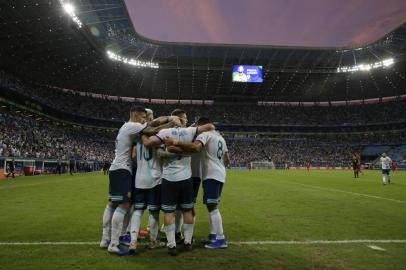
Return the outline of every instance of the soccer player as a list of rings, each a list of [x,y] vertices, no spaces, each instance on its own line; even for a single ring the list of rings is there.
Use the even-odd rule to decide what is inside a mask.
[[[192,250],[192,240],[194,227],[192,210],[194,205],[193,200],[193,182],[191,178],[191,156],[179,155],[173,158],[168,158],[163,161],[163,168],[161,190],[161,207],[164,212],[164,218],[165,230],[167,241],[168,254],[173,256],[177,255],[175,233],[174,212],[179,204],[183,212],[183,217],[184,245],[186,250]],[[204,125],[197,127],[190,127],[186,128],[187,120],[186,112],[180,109],[176,109],[171,114],[177,116],[181,119],[182,125],[183,126],[179,128],[163,129],[155,136],[150,137],[142,136],[143,143],[148,148],[160,145],[165,142],[172,140],[179,141],[192,142],[196,135],[206,131],[214,130],[214,125],[210,124]]]
[[[61,175],[62,171],[62,165],[60,160],[58,159],[56,167],[56,173],[60,175]]]
[[[141,220],[144,210],[148,208],[149,212],[149,219],[148,223],[150,230],[149,234],[150,238],[149,249],[154,249],[160,247],[160,245],[157,239],[159,228],[159,215],[161,200],[161,189],[162,167],[161,158],[173,157],[177,154],[166,152],[160,148],[153,147],[151,148],[147,148],[139,141],[136,145],[136,159],[137,167],[135,179],[134,200],[134,211],[131,218],[131,241],[129,251],[132,255],[137,253],[137,245],[138,235],[140,228]],[[153,111],[147,108],[147,122],[150,123],[153,119]]]
[[[397,162],[394,160],[392,160],[392,162],[391,169],[394,174],[397,168]]]
[[[390,157],[387,156],[386,153],[382,153],[382,155],[380,159],[381,164],[382,172],[383,185],[390,184],[390,180],[389,173],[390,173],[391,161]]]
[[[133,144],[138,140],[141,132],[148,134],[154,134],[161,128],[166,127],[165,125],[159,126],[166,123],[170,125],[169,121],[180,125],[179,119],[171,118],[167,117],[159,118],[151,122],[148,128],[146,122],[146,112],[144,108],[140,106],[133,106],[130,111],[130,117],[129,121],[123,124],[118,133],[116,141],[115,157],[109,169],[109,202],[105,209],[103,216],[103,230],[102,239],[100,243],[100,247],[107,248],[110,253],[114,253],[120,255],[125,255],[129,252],[119,245],[119,239],[123,226],[124,218],[130,206],[131,189],[133,180],[132,175],[132,164],[131,153]]]
[[[238,82],[246,82],[250,79],[250,75],[248,75],[244,73],[244,67],[240,65],[237,70],[237,72],[233,72],[232,77],[233,75],[233,81]]]
[[[69,161],[69,169],[70,175],[74,175],[73,174],[75,167],[75,160],[73,156],[72,155]]]
[[[8,163],[9,170],[7,171],[9,171],[6,177],[6,178],[10,177],[11,174],[12,178],[15,178],[15,161],[14,156],[11,161],[11,162]]]
[[[197,152],[201,151],[202,179],[203,179],[203,200],[209,212],[210,228],[210,233],[208,237],[211,243],[204,246],[210,249],[227,248],[228,244],[225,238],[222,223],[222,218],[219,210],[217,207],[220,200],[222,190],[226,175],[226,171],[225,167],[229,165],[229,157],[226,143],[223,137],[216,131],[212,130],[212,131],[202,133],[197,136],[196,140],[192,142],[174,141],[168,141],[167,143],[180,148],[186,152]],[[208,118],[202,117],[198,121],[198,127],[209,124],[210,122]],[[170,147],[168,151],[172,151]]]
[[[359,161],[357,157],[355,156],[353,156],[352,165],[354,174],[354,178],[359,178]]]

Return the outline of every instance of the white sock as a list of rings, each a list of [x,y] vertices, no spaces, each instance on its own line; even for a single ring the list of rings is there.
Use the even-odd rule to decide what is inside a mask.
[[[191,244],[192,242],[193,233],[194,229],[194,224],[188,224],[184,223],[183,225],[183,229],[185,240],[184,239],[185,244]]]
[[[130,231],[129,227],[130,229],[130,222],[133,211],[131,210],[129,210],[125,216],[123,221],[123,225],[121,233],[121,235],[125,235]]]
[[[215,228],[211,219],[211,217],[210,212],[208,216],[209,218],[209,224],[210,234],[216,234],[216,228]]]
[[[131,243],[136,243],[138,238],[139,228],[140,230],[141,219],[143,212],[143,210],[135,210],[132,215],[130,225],[131,223],[131,228],[130,232],[131,238]]]
[[[119,245],[119,237],[121,233],[123,225],[124,217],[126,215],[127,211],[127,209],[119,207],[118,206],[114,212],[112,219],[111,238],[111,245]]]
[[[150,230],[149,229],[150,241],[156,241],[157,239],[159,227],[159,213],[149,214],[149,222],[148,222]]]
[[[102,224],[103,228],[102,233],[102,238],[103,240],[110,241],[111,227],[112,217],[114,212],[114,208],[113,208],[108,205],[107,205],[104,211],[103,216]]]
[[[215,229],[216,233],[216,239],[225,239],[223,230],[222,219],[219,209],[216,209],[212,211],[211,210],[210,215],[211,221]]]
[[[383,183],[386,184],[387,182],[386,175],[383,175],[382,177],[383,179]]]
[[[175,229],[176,233],[180,233],[181,231],[182,226],[183,222],[183,215],[181,210],[175,210]]]
[[[167,246],[171,248],[174,247],[176,247],[175,234],[175,224],[168,224],[170,225],[165,225],[165,232],[167,239]]]

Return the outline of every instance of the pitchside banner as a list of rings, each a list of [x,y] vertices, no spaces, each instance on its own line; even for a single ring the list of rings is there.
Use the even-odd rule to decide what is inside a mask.
[[[339,167],[309,167],[310,170],[350,170],[353,168],[351,167],[347,167],[341,166]],[[290,169],[297,170],[305,170],[308,168],[306,167],[290,167]]]
[[[244,65],[234,65],[233,67],[232,80],[234,82],[262,83],[263,79],[262,66]]]

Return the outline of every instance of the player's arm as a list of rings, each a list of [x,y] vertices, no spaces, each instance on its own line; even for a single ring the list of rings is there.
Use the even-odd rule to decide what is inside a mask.
[[[157,134],[160,130],[174,127],[177,125],[173,122],[171,121],[166,123],[155,127],[153,126],[147,126],[142,132],[142,134],[144,134],[148,136],[151,136]]]
[[[215,126],[213,124],[209,123],[207,124],[205,124],[197,127],[196,130],[196,135],[198,135],[204,132],[211,131],[215,129]]]
[[[175,126],[181,126],[181,123],[179,117],[175,116],[161,116],[151,121],[148,125],[149,126],[153,127],[157,127],[170,122],[174,123]]]
[[[186,142],[182,141],[174,140],[171,138],[166,138],[165,137],[164,142],[168,147],[170,152],[181,152],[179,153],[185,152],[189,153],[194,152],[200,152],[203,146],[202,142],[197,140],[192,142]]]
[[[176,141],[173,145],[168,147],[170,152],[182,153],[186,152],[187,153],[200,152],[203,146],[202,142],[198,141],[188,142]]]
[[[162,148],[157,148],[157,154],[159,158],[173,158],[178,156],[178,154],[177,153],[173,153],[166,151]]]
[[[143,143],[145,147],[150,148],[162,144],[162,142],[160,138],[154,135],[155,136],[150,136],[150,137],[144,134],[141,137],[142,143]]]
[[[157,134],[160,130],[170,128],[176,127],[180,127],[181,126],[181,122],[179,117],[175,116],[163,116],[155,119],[151,122],[148,125],[143,131],[143,134],[150,136]]]
[[[179,147],[175,146],[171,145],[173,146],[167,146],[166,150],[169,152],[179,154],[185,154],[183,150]]]
[[[230,163],[229,153],[227,152],[226,151],[223,157],[223,161],[226,168]]]

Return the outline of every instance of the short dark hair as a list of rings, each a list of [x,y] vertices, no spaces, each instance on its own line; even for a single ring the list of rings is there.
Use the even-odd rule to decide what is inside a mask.
[[[210,119],[207,117],[199,117],[198,121],[197,119],[197,124],[198,126],[206,124],[211,123]]]
[[[141,112],[146,113],[146,111],[144,107],[139,105],[133,105],[130,110],[130,114],[134,113],[135,112]]]
[[[172,111],[171,116],[177,116],[179,117],[183,114],[187,114],[185,113],[187,112],[182,109],[176,109]]]

